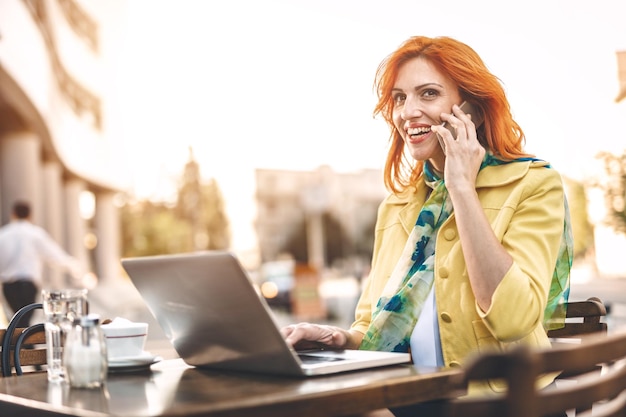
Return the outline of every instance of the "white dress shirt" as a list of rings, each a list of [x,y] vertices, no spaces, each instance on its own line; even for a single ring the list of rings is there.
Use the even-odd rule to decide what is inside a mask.
[[[73,276],[78,277],[80,266],[78,261],[63,250],[48,234],[44,229],[26,220],[15,220],[0,228],[0,281],[5,282],[17,279],[31,279],[38,283],[41,281],[43,264],[69,271]]]

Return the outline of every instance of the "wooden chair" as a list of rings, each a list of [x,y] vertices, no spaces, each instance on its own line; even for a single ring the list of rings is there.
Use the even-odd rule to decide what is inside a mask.
[[[607,314],[606,308],[602,301],[596,297],[591,297],[584,301],[567,302],[566,318],[565,327],[560,329],[550,330],[547,333],[551,340],[553,347],[566,343],[580,343],[581,337],[596,333],[600,333],[607,334],[608,330],[607,323],[603,321]],[[558,382],[565,381],[572,382],[577,380],[576,375],[564,370],[557,379]],[[602,366],[595,364],[589,368],[589,372],[595,371],[601,372]]]
[[[563,345],[551,349],[537,350],[521,347],[505,353],[491,353],[478,355],[467,363],[463,377],[463,386],[474,380],[504,379],[509,387],[505,393],[476,397],[464,397],[438,402],[430,414],[434,417],[542,417],[557,415],[576,409],[583,413],[578,415],[604,417],[626,417],[626,332],[610,334],[595,334],[583,336],[580,344]],[[578,376],[577,383],[564,386],[557,385],[546,389],[536,389],[535,382],[540,375],[564,370]],[[604,365],[602,373],[588,372],[591,367],[598,364]]]
[[[17,324],[23,315],[33,310],[42,308],[42,303],[36,303],[20,308],[11,319],[6,329],[0,329],[0,337],[2,349],[0,353],[0,369],[3,376],[11,376],[13,366],[18,376],[23,374],[22,366],[32,366],[41,367],[47,364],[45,331],[43,324],[36,324],[26,328],[17,328]],[[25,349],[26,344],[29,348]]]
[[[566,316],[565,327],[560,329],[548,330],[547,333],[554,343],[559,343],[559,339],[579,339],[581,335],[586,335],[598,332],[607,333],[607,324],[602,321],[607,315],[606,307],[600,299],[596,297],[591,297],[584,301],[568,302],[566,306]]]

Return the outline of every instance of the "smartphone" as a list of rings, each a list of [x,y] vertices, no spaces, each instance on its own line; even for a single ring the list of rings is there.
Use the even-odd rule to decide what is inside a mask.
[[[472,121],[474,122],[476,129],[482,124],[484,119],[482,113],[476,109],[472,104],[464,100],[459,107],[463,112],[467,114],[471,114]],[[451,132],[453,137],[456,138],[457,134],[456,129],[447,122],[443,122],[443,127],[447,128]],[[445,145],[443,140],[440,135],[437,134],[437,137],[445,155]],[[481,140],[479,140],[482,146],[485,146]]]

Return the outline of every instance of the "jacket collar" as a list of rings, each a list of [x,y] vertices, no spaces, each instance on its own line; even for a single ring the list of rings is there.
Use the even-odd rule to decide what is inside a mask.
[[[513,162],[501,165],[491,166],[487,166],[479,172],[476,182],[476,188],[496,187],[512,183],[524,177],[531,168],[547,167],[550,163],[540,160],[538,161],[527,161]]]

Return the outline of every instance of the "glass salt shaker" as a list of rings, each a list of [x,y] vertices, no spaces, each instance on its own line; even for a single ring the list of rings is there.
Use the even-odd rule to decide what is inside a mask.
[[[100,326],[100,319],[98,314],[89,314],[74,320],[72,326],[67,335],[64,350],[64,361],[66,369],[66,375],[71,387],[84,388],[94,388],[102,386],[106,378],[108,367],[106,346],[104,336]]]

